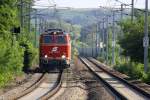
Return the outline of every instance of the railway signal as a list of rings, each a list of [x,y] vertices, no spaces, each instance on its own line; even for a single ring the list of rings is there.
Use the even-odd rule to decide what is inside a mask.
[[[144,37],[143,40],[143,47],[148,47],[149,45],[149,38],[148,37]]]

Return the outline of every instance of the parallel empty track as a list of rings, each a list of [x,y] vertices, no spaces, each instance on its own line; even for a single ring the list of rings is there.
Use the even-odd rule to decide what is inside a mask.
[[[88,68],[91,72],[95,75],[105,84],[106,88],[110,89],[113,94],[115,95],[116,99],[126,100],[130,99],[128,100],[148,100],[150,99],[150,95],[146,93],[142,93],[145,91],[139,90],[141,91],[137,90],[139,89],[133,88],[132,84],[124,82],[125,81],[121,81],[123,80],[119,78],[121,77],[118,77],[109,73],[110,72],[106,71],[97,64],[95,63],[91,60],[89,60],[85,58],[81,58],[81,60]]]

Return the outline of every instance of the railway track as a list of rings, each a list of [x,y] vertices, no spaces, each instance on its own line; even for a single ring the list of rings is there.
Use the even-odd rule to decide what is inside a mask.
[[[22,91],[20,95],[19,93],[14,99],[15,100],[21,98],[26,95],[28,94],[38,87],[44,80],[46,76],[45,72],[44,74],[42,74],[38,80],[24,91]]]
[[[43,80],[42,81],[37,87],[36,85],[36,88],[30,92],[23,96],[18,98],[18,100],[38,100],[36,99],[41,100],[46,100],[51,97],[60,89],[62,81],[62,76],[63,72],[58,72],[60,73],[47,73],[44,75],[45,79]]]
[[[31,81],[26,83],[23,85],[18,87],[12,91],[10,89],[9,93],[3,94],[5,95],[0,96],[0,100],[38,100],[36,99],[41,100],[46,100],[52,97],[60,88],[62,83],[63,71],[59,72],[45,73],[40,73],[33,75],[33,77]],[[34,81],[35,75],[37,79],[35,79]],[[35,82],[32,82],[33,81]]]
[[[56,83],[53,88],[46,93],[42,96],[41,95],[40,100],[48,100],[49,99],[54,95],[61,89],[63,78],[64,75],[63,74],[65,73],[61,72],[60,72],[58,77]]]
[[[25,95],[30,92],[34,89],[35,89],[37,85],[39,85],[42,81],[43,80],[44,80],[45,75],[43,74],[36,73],[31,76],[32,78],[27,82],[11,90],[0,96],[0,100],[15,100]]]
[[[116,75],[117,74],[112,73],[104,68],[104,65],[103,67],[97,63],[92,60],[92,58],[89,59],[81,57],[82,58],[80,58],[83,63],[87,66],[90,71],[102,81],[106,88],[110,90],[112,94],[113,95],[114,95],[116,99],[125,100],[136,100],[134,99],[139,100],[149,100],[150,98],[150,94],[149,94],[141,89],[136,87],[132,84],[131,84],[125,80]]]

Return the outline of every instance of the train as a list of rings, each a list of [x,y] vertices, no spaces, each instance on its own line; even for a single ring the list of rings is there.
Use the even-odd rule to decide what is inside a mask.
[[[62,69],[70,67],[71,59],[71,39],[69,33],[67,33],[61,29],[47,29],[45,32],[40,35],[39,50],[40,48],[39,53],[39,64],[40,68],[45,69],[54,69],[54,67],[53,66],[56,65],[55,68],[57,65],[57,69]],[[52,66],[50,66],[50,65],[54,65]]]

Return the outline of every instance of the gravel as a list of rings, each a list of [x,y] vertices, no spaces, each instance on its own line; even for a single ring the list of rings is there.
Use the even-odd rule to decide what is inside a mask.
[[[89,73],[88,69],[84,66],[80,60],[76,59],[70,69],[66,74],[65,78],[64,79],[64,83],[65,81],[67,85],[61,88],[65,88],[64,92],[62,93],[53,100],[115,100],[115,98],[109,93],[107,89],[105,89],[103,85],[100,81],[99,82],[97,78],[90,73]]]

